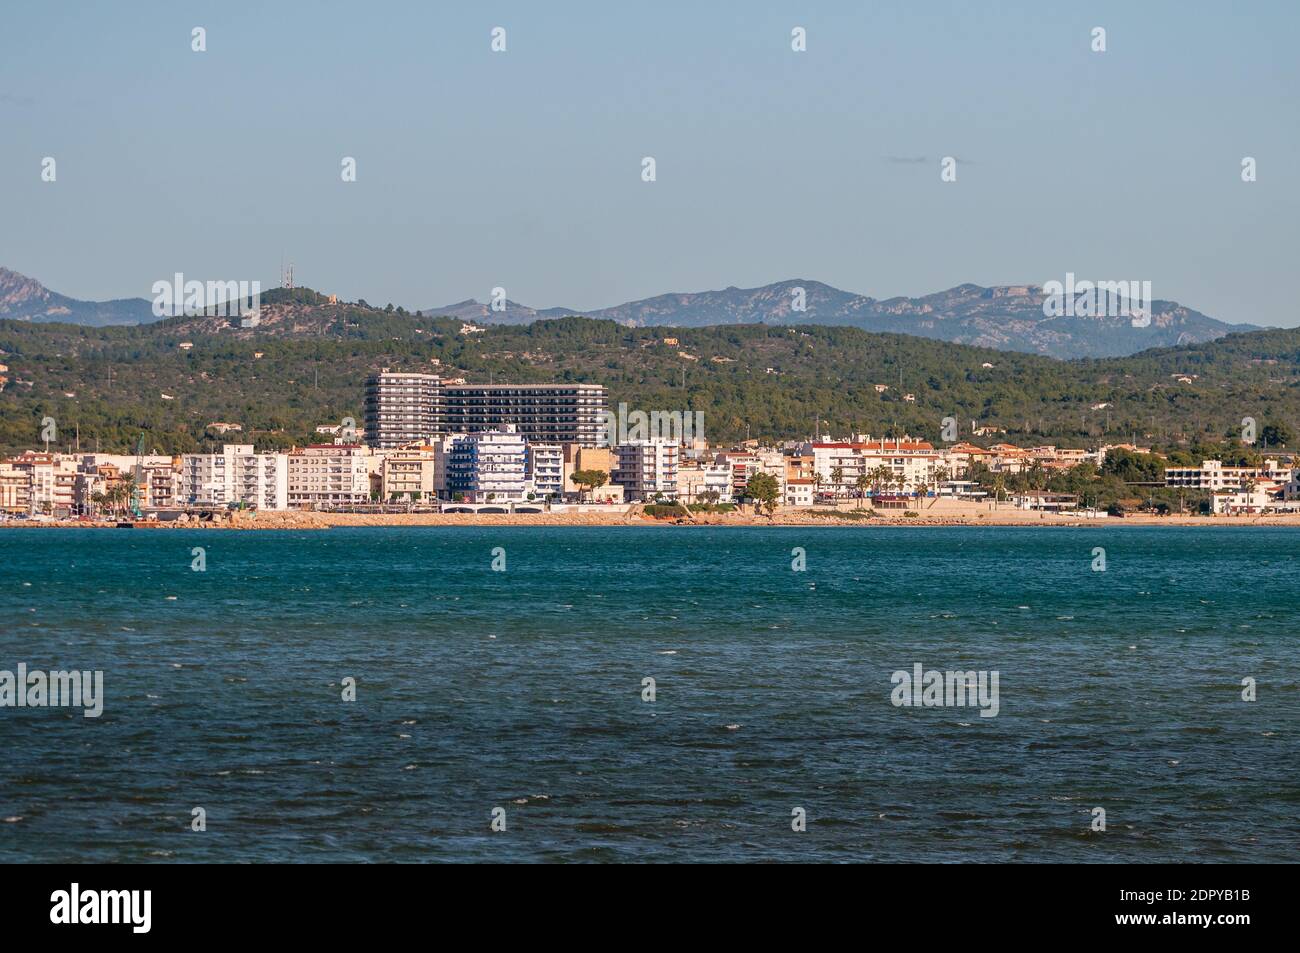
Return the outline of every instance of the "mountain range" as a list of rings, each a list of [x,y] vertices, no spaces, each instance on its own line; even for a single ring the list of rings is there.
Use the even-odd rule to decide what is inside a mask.
[[[985,287],[968,283],[924,297],[877,299],[840,290],[817,280],[792,279],[750,289],[732,287],[715,291],[666,294],[584,313],[562,308],[536,309],[508,301],[501,312],[473,299],[421,311],[426,315],[448,316],[478,323],[527,324],[536,320],[576,314],[615,321],[628,327],[698,327],[741,324],[810,324],[848,326],[875,332],[901,333],[982,347],[1039,354],[1060,358],[1125,356],[1150,348],[1211,341],[1233,332],[1258,330],[1257,325],[1231,325],[1172,301],[1154,300],[1150,325],[1135,328],[1130,317],[1045,316],[1043,288],[1031,285]],[[800,289],[805,310],[793,309]]]
[[[1046,316],[1042,287],[1031,285],[985,287],[969,283],[923,297],[878,299],[838,289],[816,280],[793,279],[753,288],[665,294],[591,311],[558,307],[539,309],[508,300],[501,311],[473,299],[421,310],[420,315],[454,318],[478,324],[527,325],[539,320],[577,315],[614,321],[628,327],[698,327],[760,323],[782,325],[812,324],[856,327],[866,331],[900,333],[956,343],[1063,358],[1127,356],[1149,348],[1208,342],[1234,332],[1258,330],[1257,325],[1231,325],[1172,301],[1154,300],[1149,326],[1134,327],[1129,317]],[[94,326],[141,324],[155,321],[149,300],[137,298],[100,302],[81,301],[51,291],[32,279],[0,267],[0,318],[39,322],[63,322]]]

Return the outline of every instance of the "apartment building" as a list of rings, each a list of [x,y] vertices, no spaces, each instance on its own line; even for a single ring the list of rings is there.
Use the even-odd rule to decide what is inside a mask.
[[[1214,491],[1242,489],[1252,482],[1287,483],[1291,477],[1291,468],[1280,465],[1276,459],[1264,459],[1262,466],[1254,467],[1224,465],[1220,460],[1204,460],[1199,467],[1165,467],[1165,486]]]
[[[559,444],[544,444],[528,442],[526,449],[526,479],[528,490],[541,500],[558,499],[563,496],[566,477],[564,467],[564,450]]]
[[[454,496],[471,503],[524,501],[527,491],[527,444],[523,436],[507,424],[503,430],[462,435],[453,438],[448,466],[448,491]]]
[[[774,477],[777,483],[779,497],[783,497],[788,476],[788,458],[778,451],[754,449],[742,451],[722,451],[715,456],[715,464],[729,467],[731,471],[731,495],[736,499],[742,499],[745,495],[745,488],[751,476],[757,473],[765,473]]]
[[[1212,495],[1212,511],[1218,515],[1246,514],[1259,513],[1271,508],[1279,508],[1278,498],[1283,488],[1277,484],[1270,482],[1261,482],[1253,485],[1249,484],[1238,487],[1231,487],[1214,491]]]
[[[384,451],[381,466],[381,499],[385,502],[396,500],[408,501],[434,500],[446,490],[446,451],[440,441],[439,444]]]
[[[865,477],[870,490],[878,483],[882,492],[913,492],[934,482],[936,468],[942,465],[942,456],[927,442],[880,438],[877,442],[819,442],[812,445],[815,472],[825,479],[824,488],[837,497],[854,497],[859,495],[859,477]]]
[[[564,493],[569,494],[579,493],[579,487],[572,482],[572,474],[579,470],[596,470],[609,474],[615,469],[617,461],[616,453],[609,447],[585,447],[572,443],[562,444],[564,456]]]
[[[238,456],[234,473],[235,485],[235,498],[246,507],[261,510],[283,510],[289,507],[289,455],[285,453],[253,453]]]
[[[216,453],[182,454],[176,501],[181,506],[220,507],[241,504],[248,508],[264,510],[283,510],[289,507],[289,485],[290,455],[282,453],[255,453],[252,444],[226,444]]]
[[[365,397],[364,424],[367,444],[377,448],[392,448],[425,442],[434,435],[447,432],[443,399],[443,385],[439,376],[419,373],[396,373],[385,369],[367,379]]]
[[[678,447],[675,443],[658,439],[631,441],[620,444],[616,447],[617,464],[611,475],[611,482],[623,487],[625,496],[630,501],[643,501],[663,497],[671,499],[677,496]]]
[[[29,450],[9,460],[7,464],[29,475],[28,498],[32,512],[63,516],[73,513],[75,504],[76,465],[73,459],[58,454],[38,452]]]
[[[784,458],[785,472],[785,480],[812,480],[815,475],[815,456],[810,453],[795,453]]]
[[[702,502],[729,503],[733,501],[732,482],[732,468],[728,464],[714,464],[701,465],[679,465],[677,472],[677,483],[678,499],[688,504]]]
[[[492,431],[510,425],[527,440],[543,443],[573,443],[595,448],[605,436],[606,391],[602,384],[520,384],[516,385],[448,385],[445,390],[448,431],[470,433]]]
[[[31,482],[30,472],[6,462],[0,462],[0,512],[15,515],[31,514],[32,509],[30,488]]]
[[[159,464],[140,463],[133,466],[131,471],[138,489],[140,506],[152,509],[166,509],[178,506],[180,459]]]
[[[593,384],[481,384],[451,383],[434,374],[398,373],[385,370],[366,379],[365,424],[366,441],[373,447],[390,448],[425,441],[436,435],[498,431],[509,424],[526,439],[541,443],[573,443],[594,448],[604,436],[605,387]]]
[[[371,497],[371,468],[379,463],[368,448],[353,444],[319,444],[295,450],[288,455],[288,473],[287,490],[288,506],[292,508],[328,508],[369,502]]]

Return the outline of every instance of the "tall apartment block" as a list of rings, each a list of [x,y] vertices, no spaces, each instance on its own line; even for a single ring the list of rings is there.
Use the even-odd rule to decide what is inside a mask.
[[[519,384],[515,385],[448,385],[444,388],[447,425],[450,431],[471,433],[500,430],[509,424],[530,442],[551,443],[574,443],[584,446],[596,446],[606,432],[603,422],[606,400],[604,385],[588,384]]]
[[[424,442],[439,434],[499,431],[509,425],[529,441],[597,447],[605,432],[603,421],[606,403],[605,386],[594,384],[445,384],[437,375],[383,371],[366,379],[365,430],[367,442],[376,448],[391,448],[415,442]]]
[[[369,377],[366,384],[364,424],[366,439],[371,446],[386,449],[429,440],[434,435],[446,432],[442,385],[439,376],[416,373],[396,373],[385,370]]]

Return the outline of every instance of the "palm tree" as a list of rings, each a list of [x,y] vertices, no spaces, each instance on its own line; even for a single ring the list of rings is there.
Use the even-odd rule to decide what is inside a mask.
[[[864,472],[858,475],[855,482],[858,492],[858,509],[861,509],[861,499],[865,496],[865,492],[870,483],[870,476]]]
[[[890,478],[891,471],[883,465],[878,465],[872,470],[873,490],[877,495],[881,492],[882,486],[887,486]]]
[[[843,467],[838,465],[832,468],[831,475],[832,491],[837,501],[840,495],[841,482],[843,478]]]
[[[825,476],[820,472],[814,472],[813,476],[815,484],[815,494],[819,496],[820,494],[821,487],[825,482]]]
[[[947,483],[950,478],[950,472],[947,466],[940,464],[934,468],[932,477],[937,499],[941,494],[941,488],[943,484]]]

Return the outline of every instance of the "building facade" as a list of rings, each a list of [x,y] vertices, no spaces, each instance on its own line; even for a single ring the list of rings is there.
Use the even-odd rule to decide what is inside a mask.
[[[611,473],[611,482],[623,487],[625,499],[632,502],[652,500],[660,497],[676,499],[677,493],[678,445],[664,440],[640,440],[619,444],[616,449],[617,457],[616,469]]]
[[[503,430],[462,435],[453,439],[448,466],[448,491],[454,498],[473,503],[524,501],[527,491],[527,446],[524,437],[508,426]]]
[[[391,372],[386,370],[367,378],[365,408],[365,442],[380,449],[428,441],[436,435],[498,431],[509,424],[526,439],[541,443],[573,443],[594,448],[604,436],[605,387],[594,384],[452,384],[433,374]]]
[[[563,448],[557,444],[545,444],[528,442],[526,450],[528,491],[534,494],[536,498],[543,500],[560,499],[564,494],[565,477]]]
[[[366,442],[372,447],[386,449],[426,442],[434,435],[446,432],[445,413],[443,405],[443,386],[438,375],[390,372],[386,369],[368,378],[366,385],[364,420]]]
[[[327,508],[369,503],[371,495],[371,467],[375,460],[367,448],[352,444],[321,444],[296,450],[288,455],[288,474],[287,489],[288,505],[292,508]]]
[[[252,444],[226,444],[219,453],[182,455],[176,493],[176,502],[183,506],[222,507],[239,504],[251,509],[268,510],[283,510],[289,507],[289,455],[282,453],[255,453]],[[164,490],[160,488],[154,491],[162,495]]]

